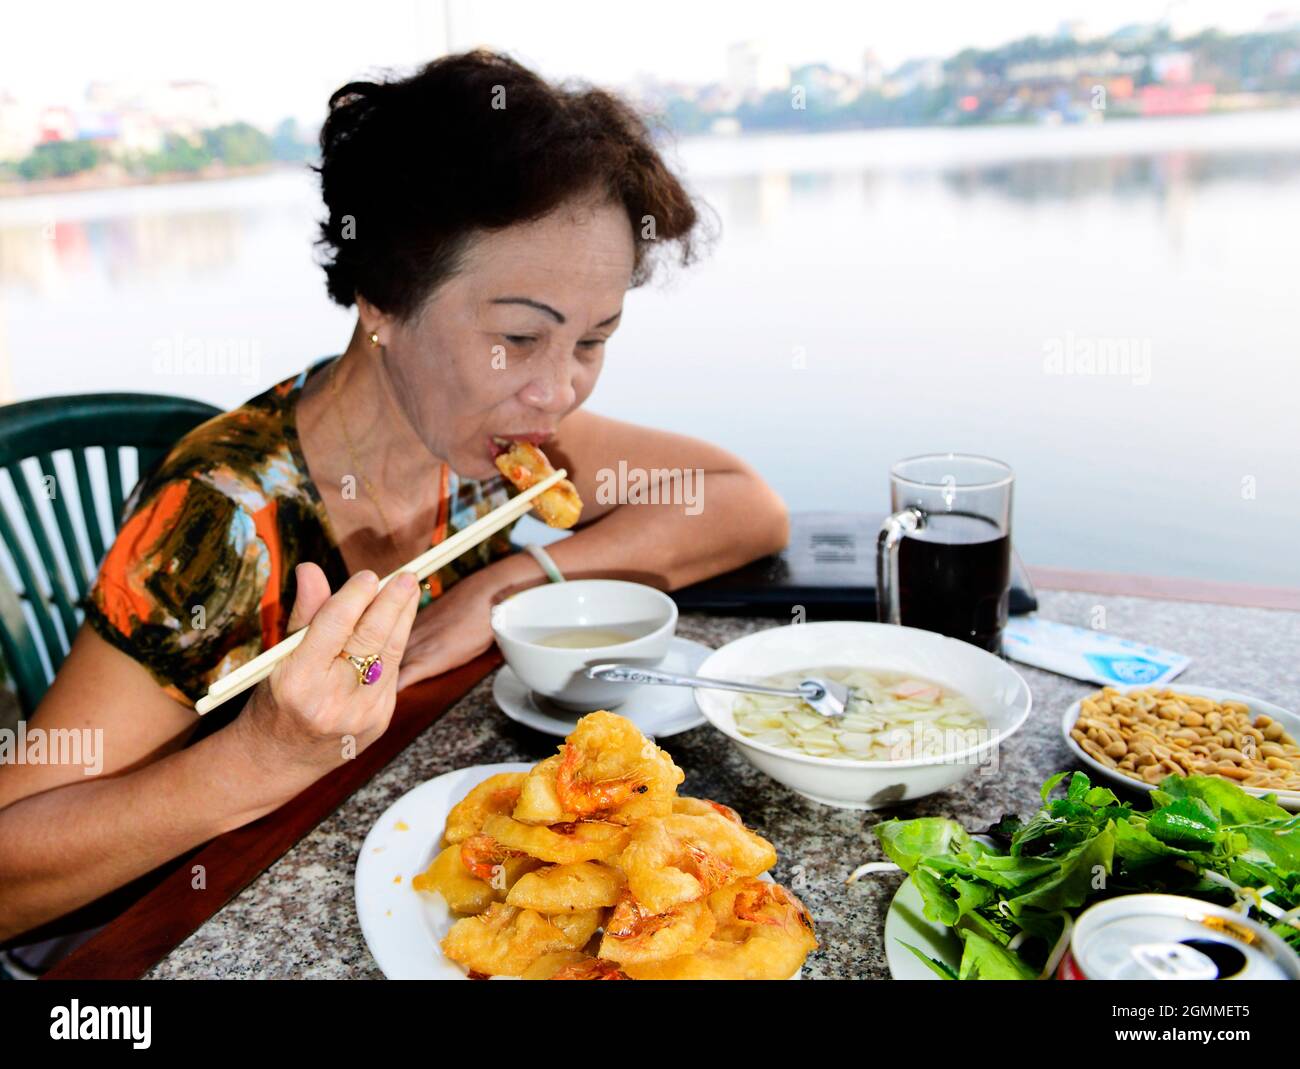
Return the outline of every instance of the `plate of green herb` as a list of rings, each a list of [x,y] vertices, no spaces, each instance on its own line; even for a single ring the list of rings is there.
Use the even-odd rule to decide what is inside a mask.
[[[1007,815],[982,834],[973,834],[955,820],[939,817],[884,821],[874,829],[888,859],[908,875],[892,901],[885,921],[885,950],[891,973],[896,979],[1032,979],[1052,976],[1068,944],[1075,916],[1093,902],[1118,895],[1155,892],[1185,895],[1241,909],[1300,950],[1300,817],[1219,777],[1170,776],[1158,784],[1141,810],[1119,800],[1109,788],[1094,786],[1084,772],[1059,773],[1043,783],[1040,808],[1027,820]],[[876,873],[887,867],[875,862],[858,871]]]

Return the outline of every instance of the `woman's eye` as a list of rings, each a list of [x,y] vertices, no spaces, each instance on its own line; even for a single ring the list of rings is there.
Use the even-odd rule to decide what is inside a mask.
[[[507,334],[502,336],[510,343],[517,345],[526,345],[536,340],[534,336],[516,335]]]
[[[577,343],[579,349],[589,351],[593,351],[599,348],[605,344],[605,339],[594,339],[592,340],[584,340]]]

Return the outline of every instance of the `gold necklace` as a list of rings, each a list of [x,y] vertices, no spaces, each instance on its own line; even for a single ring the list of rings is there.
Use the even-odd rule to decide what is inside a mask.
[[[337,369],[341,360],[340,356],[330,367],[331,406],[334,410],[343,434],[352,465],[356,470],[385,527],[390,544],[394,550],[398,549],[396,537],[380,502],[378,493],[361,464],[347,426],[341,407],[338,403],[339,393],[337,382]],[[419,583],[426,593],[431,594],[432,588],[429,580],[423,580]]]
[[[341,407],[338,403],[339,393],[337,381],[337,369],[339,360],[332,365],[330,376],[331,402],[343,434],[352,465],[357,472],[385,527],[390,544],[396,549],[397,543],[392,527],[380,503],[379,496],[373,484],[364,471],[349,432]]]

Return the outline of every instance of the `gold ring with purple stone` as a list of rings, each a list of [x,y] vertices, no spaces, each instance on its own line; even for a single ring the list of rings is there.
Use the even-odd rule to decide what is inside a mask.
[[[359,685],[371,685],[375,683],[382,677],[383,665],[380,655],[374,654],[364,657],[358,657],[343,651],[338,655],[349,662],[357,672],[358,681]]]

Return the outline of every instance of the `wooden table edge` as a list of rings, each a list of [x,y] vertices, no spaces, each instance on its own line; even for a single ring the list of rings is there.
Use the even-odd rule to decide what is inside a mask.
[[[1300,589],[1267,585],[1133,574],[1088,571],[1039,566],[1027,566],[1030,577],[1036,588],[1120,596],[1134,596],[1161,600],[1188,601],[1300,612]]]
[[[41,977],[45,980],[137,979],[171,952],[386,766],[426,728],[437,720],[502,662],[496,647],[460,667],[401,692],[388,730],[357,757],[321,779],[274,812],[216,838],[181,859],[157,885]],[[206,886],[194,888],[195,866],[202,865]]]

